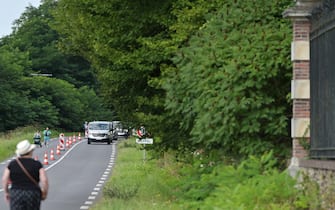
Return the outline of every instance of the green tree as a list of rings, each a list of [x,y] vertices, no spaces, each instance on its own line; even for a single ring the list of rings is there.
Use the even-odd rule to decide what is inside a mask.
[[[209,151],[218,149],[221,153],[239,157],[255,154],[262,153],[270,149],[275,149],[277,154],[283,154],[283,149],[289,148],[288,125],[289,105],[286,99],[290,86],[290,77],[291,67],[289,62],[290,52],[290,25],[287,21],[282,19],[281,14],[290,1],[224,1],[218,12],[209,17],[207,23],[189,40],[189,46],[184,46],[173,60],[178,68],[166,71],[167,78],[164,86],[167,92],[167,106],[174,114],[183,116],[182,129],[191,130],[191,144],[201,148],[205,148]]]
[[[179,122],[183,116],[178,116],[167,114],[164,108],[165,92],[161,87],[161,69],[174,67],[171,59],[181,45],[185,44],[188,39],[205,21],[205,17],[209,11],[216,10],[217,1],[207,2],[202,0],[192,1],[185,0],[181,1],[168,0],[163,2],[151,1],[125,1],[115,0],[102,3],[98,1],[78,1],[60,0],[54,13],[57,23],[54,28],[62,34],[62,47],[69,51],[76,52],[90,60],[97,70],[98,79],[101,84],[101,93],[108,105],[116,111],[122,121],[130,121],[134,124],[144,123],[151,132],[162,137],[162,144],[167,144],[163,147],[173,147],[177,141],[188,135],[186,131],[179,132]]]
[[[78,90],[80,94],[80,101],[83,107],[83,113],[81,113],[81,117],[86,121],[102,120],[106,120],[108,121],[113,120],[116,118],[116,114],[105,105],[103,98],[97,95],[95,91],[87,86],[84,86],[78,89]]]
[[[30,112],[31,106],[27,97],[22,92],[18,92],[16,87],[20,80],[26,68],[29,69],[31,64],[28,59],[27,54],[19,52],[19,51],[8,47],[4,46],[0,48],[0,105],[0,131],[2,131],[15,128],[20,125],[24,125],[27,118],[30,119]]]
[[[41,73],[52,74],[53,77],[65,80],[73,84],[77,87],[88,85],[92,87],[96,87],[96,80],[89,62],[81,57],[70,52],[66,53],[62,52],[58,49],[58,42],[59,36],[57,32],[50,27],[50,25],[54,24],[54,19],[50,12],[57,4],[53,1],[46,0],[37,8],[31,6],[27,7],[25,11],[21,14],[20,18],[14,21],[13,28],[13,32],[10,36],[3,38],[2,43],[4,45],[10,45],[14,48],[18,48],[20,51],[28,53],[29,58],[32,62],[31,71],[25,73],[28,75],[31,73]]]
[[[163,105],[164,93],[161,89],[156,87],[151,83],[153,79],[160,76],[160,64],[169,60],[163,49],[165,48],[163,40],[169,37],[168,32],[169,9],[172,1],[156,2],[158,1],[127,1],[115,0],[102,3],[99,1],[75,1],[63,0],[58,2],[58,6],[54,14],[57,21],[56,29],[62,34],[63,48],[72,51],[77,52],[92,62],[97,71],[98,80],[101,84],[101,94],[105,99],[107,104],[110,104],[110,109],[115,109],[118,116],[124,121],[144,122],[146,124],[150,122],[157,122],[156,120],[163,111]]]
[[[20,18],[15,21],[12,34],[0,39],[0,77],[1,82],[0,87],[2,89],[1,96],[0,117],[1,121],[0,126],[0,131],[3,131],[26,125],[35,124],[46,125],[52,127],[60,127],[69,130],[81,129],[83,121],[102,119],[111,120],[116,116],[105,106],[103,101],[95,92],[94,88],[97,88],[96,78],[88,61],[79,56],[69,52],[65,54],[58,49],[59,34],[49,26],[55,22],[49,11],[57,5],[55,1],[44,0],[39,8],[31,7],[27,7],[25,11]],[[50,73],[54,76],[51,78],[37,77],[32,77],[31,73]]]
[[[30,102],[32,107],[30,111],[32,116],[30,122],[45,125],[51,127],[60,127],[69,130],[82,130],[82,123],[85,121],[100,119],[113,119],[113,113],[104,108],[102,101],[95,93],[94,91],[85,86],[79,89],[75,88],[74,85],[62,80],[53,78],[41,77],[24,77],[18,86],[18,90],[25,93]]]
[[[90,61],[97,70],[98,79],[101,84],[101,94],[122,120],[138,122],[144,122],[154,134],[161,136],[155,144],[160,149],[174,148],[182,151],[201,147],[209,151],[221,151],[227,155],[240,156],[261,152],[274,147],[281,153],[281,148],[289,148],[288,133],[288,121],[289,105],[285,99],[289,89],[290,73],[289,54],[290,27],[288,22],[282,19],[282,12],[286,6],[290,4],[290,0],[264,1],[249,0],[239,1],[172,0],[161,2],[151,0],[141,1],[127,1],[115,0],[107,2],[75,0],[59,0],[54,12],[56,23],[54,27],[62,36],[62,48],[77,53]]]

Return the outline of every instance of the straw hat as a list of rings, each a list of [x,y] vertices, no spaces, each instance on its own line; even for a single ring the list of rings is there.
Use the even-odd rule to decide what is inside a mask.
[[[35,149],[36,145],[34,144],[29,144],[31,143],[27,140],[22,140],[24,141],[19,142],[16,147],[16,153],[19,157],[20,156],[24,155],[30,152]]]

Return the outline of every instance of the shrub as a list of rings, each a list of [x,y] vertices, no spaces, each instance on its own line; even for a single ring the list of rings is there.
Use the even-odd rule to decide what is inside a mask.
[[[128,178],[122,178],[122,180],[117,180],[114,182],[109,182],[107,186],[105,187],[104,188],[104,195],[109,197],[112,198],[124,199],[126,200],[131,198],[137,194],[139,187],[139,183],[136,182],[135,179],[127,177]]]
[[[262,209],[294,209],[297,200],[302,200],[305,196],[298,197],[299,190],[295,186],[297,182],[284,171],[280,172],[275,167],[276,161],[273,157],[272,151],[260,157],[251,156],[237,165],[230,165],[222,164],[211,167],[211,166],[202,165],[202,168],[194,165],[183,172],[188,172],[189,176],[180,181],[184,183],[181,188],[181,199],[178,201],[188,208],[192,209],[202,206],[202,209],[239,209],[243,210]],[[205,168],[212,168],[206,170]]]

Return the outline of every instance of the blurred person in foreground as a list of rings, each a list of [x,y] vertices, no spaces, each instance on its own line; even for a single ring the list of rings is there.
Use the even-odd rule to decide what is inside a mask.
[[[10,210],[40,210],[41,200],[46,199],[48,192],[48,187],[49,187],[47,175],[45,170],[41,162],[32,158],[34,150],[36,146],[35,144],[30,144],[28,140],[23,140],[17,144],[16,149],[17,158],[10,161],[10,162],[4,171],[2,179],[2,183],[4,191],[4,195],[5,199],[10,205]]]

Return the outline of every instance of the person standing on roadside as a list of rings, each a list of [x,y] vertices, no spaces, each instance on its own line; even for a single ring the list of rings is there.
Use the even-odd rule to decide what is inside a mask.
[[[47,148],[48,147],[50,140],[51,132],[47,126],[46,128],[43,132],[44,138],[44,144]]]
[[[140,139],[147,137],[146,136],[146,131],[144,126],[143,125],[141,126],[140,127],[137,131],[137,135],[139,138]]]
[[[2,178],[2,185],[3,187],[5,200],[9,203],[11,210],[20,210],[24,209],[35,210],[40,210],[41,200],[46,199],[48,192],[49,185],[47,176],[44,168],[41,162],[33,159],[33,152],[36,146],[35,144],[30,144],[28,140],[23,140],[17,144],[16,149],[17,158],[12,160],[5,169]],[[39,183],[42,183],[40,188]],[[11,183],[11,187],[9,188],[10,183]]]
[[[34,134],[33,138],[34,140],[34,144],[38,144],[41,148],[42,147],[41,138],[41,134],[39,130],[37,130]]]

